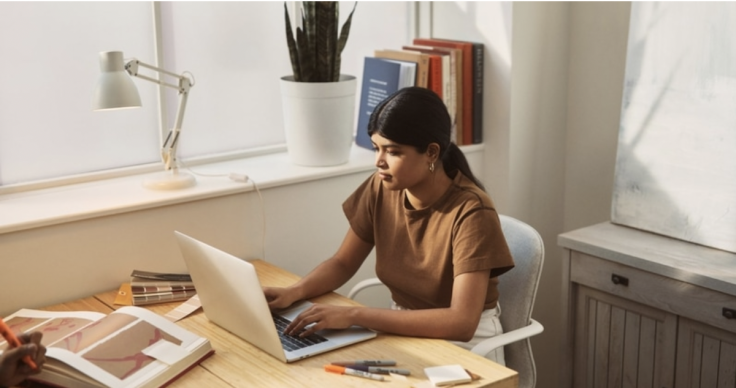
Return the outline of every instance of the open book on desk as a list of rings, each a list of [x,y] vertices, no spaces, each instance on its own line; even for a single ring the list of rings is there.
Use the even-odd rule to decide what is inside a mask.
[[[116,388],[139,387],[160,387],[166,385],[214,353],[209,340],[192,333],[156,314],[140,307],[128,306],[109,314],[93,312],[57,312],[22,309],[6,318],[6,322],[15,333],[38,331],[43,333],[42,343],[47,347],[47,360],[40,374],[32,376],[32,380],[59,387],[107,387]],[[0,352],[8,348],[6,343],[0,341]]]

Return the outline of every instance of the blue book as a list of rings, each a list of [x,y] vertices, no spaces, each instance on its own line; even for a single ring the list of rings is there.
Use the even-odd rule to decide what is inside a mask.
[[[358,113],[357,128],[355,140],[357,145],[372,150],[373,146],[367,131],[368,122],[375,107],[391,94],[404,87],[413,86],[415,82],[416,68],[416,63],[391,60],[383,58],[365,57],[359,109]]]

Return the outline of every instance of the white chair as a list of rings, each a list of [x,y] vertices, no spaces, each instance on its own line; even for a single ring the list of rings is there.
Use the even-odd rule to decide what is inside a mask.
[[[544,259],[544,247],[542,239],[536,230],[524,222],[508,216],[499,215],[503,231],[515,263],[515,268],[500,276],[499,290],[502,313],[500,319],[505,333],[485,340],[476,345],[471,351],[484,357],[492,350],[504,345],[506,366],[519,372],[519,388],[534,388],[536,383],[536,368],[529,338],[542,332],[544,327],[531,317]],[[357,283],[347,295],[352,299],[365,288],[383,284],[376,277]]]

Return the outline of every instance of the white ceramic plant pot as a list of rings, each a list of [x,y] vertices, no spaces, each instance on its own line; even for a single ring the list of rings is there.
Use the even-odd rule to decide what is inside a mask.
[[[304,166],[329,166],[342,164],[348,161],[353,138],[356,90],[356,77],[342,74],[339,82],[310,83],[293,81],[293,76],[285,76],[280,79],[287,149],[292,163]]]

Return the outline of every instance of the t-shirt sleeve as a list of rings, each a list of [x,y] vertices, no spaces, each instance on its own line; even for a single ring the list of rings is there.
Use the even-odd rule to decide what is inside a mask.
[[[343,211],[354,233],[363,240],[368,243],[375,244],[374,231],[374,213],[376,200],[377,180],[374,173],[356,189],[343,203]]]
[[[500,221],[497,213],[493,208],[483,207],[468,212],[457,225],[453,237],[453,257],[454,277],[464,273],[491,269],[490,277],[496,277],[506,272],[514,267],[514,263],[501,227]]]

